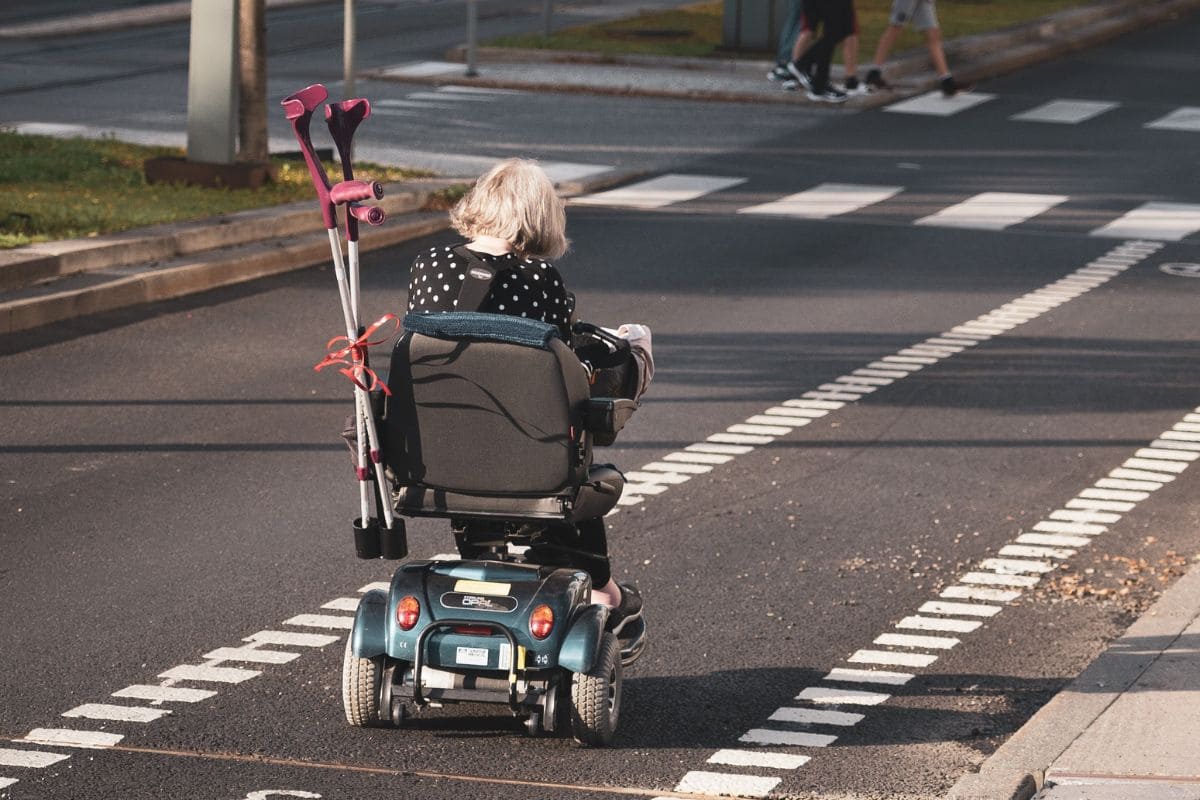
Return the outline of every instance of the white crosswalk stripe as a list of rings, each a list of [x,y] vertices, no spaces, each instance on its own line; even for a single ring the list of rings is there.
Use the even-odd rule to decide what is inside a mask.
[[[1200,204],[1189,204],[1166,202],[1148,202],[1090,233],[1094,236],[1121,238],[1136,238],[1177,241],[1200,230]]]
[[[669,173],[664,175],[594,194],[576,198],[572,202],[576,204],[641,208],[648,209],[659,208],[695,199],[702,196],[746,182],[746,178],[703,175]]]
[[[1010,119],[1017,121],[1024,121],[1065,124],[1078,124],[1092,119],[1106,112],[1117,108],[1120,104],[1115,102],[1060,99],[1048,102],[1027,111],[1014,115]]]
[[[996,192],[986,192],[974,196],[962,202],[915,221],[916,225],[994,230],[1002,230],[1036,216],[1068,200],[1068,196]]]
[[[823,219],[852,212],[864,207],[884,201],[902,191],[904,187],[863,185],[834,183],[822,183],[816,187],[770,202],[739,209],[739,213],[789,216],[810,219]]]
[[[1185,106],[1177,109],[1160,118],[1148,123],[1144,127],[1150,129],[1200,132],[1200,107]]]
[[[976,92],[961,93],[949,98],[943,96],[940,91],[934,91],[898,102],[886,107],[883,111],[897,113],[939,116],[951,116],[992,100],[996,95]]]

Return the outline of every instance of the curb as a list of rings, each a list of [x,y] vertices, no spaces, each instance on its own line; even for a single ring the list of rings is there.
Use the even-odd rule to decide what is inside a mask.
[[[1151,639],[1173,642],[1200,615],[1200,565],[1195,565],[1160,597],[1158,601],[1092,662],[1084,671],[1040,709],[983,764],[978,772],[963,776],[945,796],[945,800],[1029,800],[1044,787],[1049,768],[1114,702],[1138,680],[1166,649],[1148,650],[1144,643]]]
[[[184,296],[324,263],[330,259],[328,235],[310,201],[258,209],[192,222],[164,225],[117,234],[102,240],[80,239],[46,243],[0,253],[0,282],[17,275],[42,275],[41,281],[63,278],[86,285],[54,291],[54,284],[39,287],[20,284],[31,296],[0,302],[0,336],[70,319]],[[446,212],[419,212],[433,189],[463,182],[445,179],[389,185],[379,205],[397,217],[378,228],[364,228],[360,243],[362,253],[381,249],[444,230],[450,225]],[[558,184],[563,197],[596,191],[640,177],[644,172],[615,170],[594,177]]]

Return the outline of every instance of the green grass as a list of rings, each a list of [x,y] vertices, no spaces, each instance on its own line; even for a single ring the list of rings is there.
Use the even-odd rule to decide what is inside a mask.
[[[547,39],[538,34],[503,37],[487,43],[492,46],[588,52],[610,55],[629,53],[672,56],[735,56],[760,58],[773,57],[773,52],[735,53],[721,48],[723,1],[715,0],[671,10],[647,13],[629,19],[578,26],[555,33]],[[1092,0],[942,0],[936,5],[943,36],[947,39],[994,30],[1034,19],[1058,11],[1088,4]],[[892,0],[855,0],[860,28],[860,62],[869,62],[878,39],[888,22]],[[923,46],[923,36],[907,29],[897,42],[894,53]]]
[[[146,184],[143,172],[144,161],[151,157],[184,155],[180,149],[131,145],[112,140],[61,139],[0,131],[0,248],[12,248],[42,241],[97,236],[155,224],[196,219],[242,210],[316,198],[309,175],[303,162],[277,160],[278,180],[259,189],[214,189],[180,185]],[[424,172],[357,163],[356,174],[384,182],[429,175]]]

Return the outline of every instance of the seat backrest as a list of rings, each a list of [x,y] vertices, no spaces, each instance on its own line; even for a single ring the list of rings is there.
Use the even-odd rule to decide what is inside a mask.
[[[583,414],[589,394],[585,369],[566,344],[556,336],[546,335],[540,344],[517,343],[458,333],[452,336],[425,334],[411,330],[432,324],[427,320],[411,320],[405,319],[406,332],[395,345],[387,381],[392,394],[385,404],[384,459],[399,485],[483,495],[549,496],[571,492],[583,481],[590,463],[590,437],[582,431]],[[488,314],[430,314],[441,322],[454,318],[479,318],[486,329]]]

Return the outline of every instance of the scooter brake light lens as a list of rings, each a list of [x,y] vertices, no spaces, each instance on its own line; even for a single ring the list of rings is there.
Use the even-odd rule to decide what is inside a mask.
[[[406,631],[411,630],[417,622],[420,616],[420,605],[418,600],[413,596],[409,595],[402,598],[398,604],[396,613],[397,621],[401,628]]]
[[[530,617],[529,626],[531,634],[537,639],[541,640],[546,638],[552,632],[554,624],[554,614],[552,609],[547,605],[543,604],[534,609]]]

